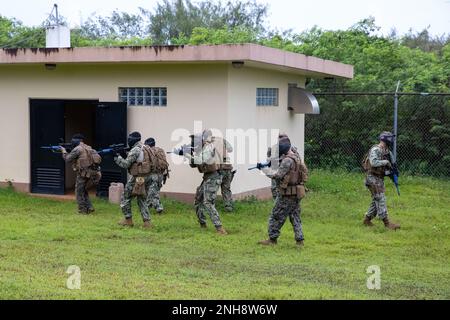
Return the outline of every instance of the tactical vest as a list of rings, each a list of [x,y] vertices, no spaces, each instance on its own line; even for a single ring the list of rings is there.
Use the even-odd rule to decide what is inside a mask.
[[[151,170],[150,151],[150,147],[146,145],[142,145],[141,148],[141,156],[130,166],[129,171],[130,174],[135,177],[140,176],[145,176],[149,174],[150,174]]]
[[[369,155],[371,151],[374,147],[378,147],[378,145],[373,145],[366,154],[362,162],[362,164],[364,171],[368,174],[370,174],[379,177],[383,177],[385,176],[385,172],[387,168],[386,166],[374,167],[371,164],[369,159]],[[385,148],[385,151],[382,156],[382,160],[389,160],[389,150]]]
[[[89,146],[83,143],[79,143],[81,144],[77,147],[80,149],[80,155],[76,161],[74,169],[78,171],[84,170],[90,168],[95,165],[99,165],[101,162],[101,156],[93,149]]]
[[[213,144],[214,148],[214,149],[216,161],[213,162],[215,163],[209,164],[203,163],[195,166],[197,167],[197,168],[200,173],[212,173],[218,171],[220,168],[220,155],[216,154],[217,150]]]
[[[288,173],[284,178],[280,186],[281,188],[281,194],[287,196],[298,196],[299,198],[303,198],[305,194],[305,189],[304,184],[308,178],[308,171],[306,166],[294,152],[290,151],[287,155],[283,156],[282,159],[288,158],[292,159],[294,163],[293,166]]]
[[[153,173],[157,173],[161,174],[167,171],[168,171],[169,165],[167,161],[165,151],[161,148],[154,146],[156,147],[151,147],[147,150],[149,150],[149,154],[151,167],[151,172]]]

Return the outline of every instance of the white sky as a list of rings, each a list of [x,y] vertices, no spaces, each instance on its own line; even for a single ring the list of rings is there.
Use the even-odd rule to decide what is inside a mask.
[[[298,32],[308,29],[315,25],[327,29],[345,29],[362,19],[371,15],[375,17],[377,25],[381,26],[381,32],[386,35],[393,27],[401,34],[406,33],[411,28],[415,31],[419,31],[429,26],[430,32],[435,35],[450,33],[450,0],[271,0],[257,0],[259,3],[269,3],[269,13],[267,21],[270,27],[282,30],[291,29]],[[60,14],[67,18],[71,27],[78,25],[92,13],[107,15],[115,9],[132,13],[138,12],[138,7],[152,9],[158,1],[154,0],[0,0],[0,15],[17,18],[27,25],[38,25],[46,19],[51,10],[54,3],[58,3]]]

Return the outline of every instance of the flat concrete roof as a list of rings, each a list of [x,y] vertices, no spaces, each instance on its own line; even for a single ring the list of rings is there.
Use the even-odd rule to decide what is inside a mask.
[[[11,64],[28,64],[65,63],[69,64],[86,63],[92,64],[101,63],[223,63],[235,61],[243,61],[247,66],[300,74],[312,77],[335,77],[353,79],[353,66],[333,61],[253,44],[225,44],[223,45],[176,46],[149,46],[127,47],[88,47],[66,48],[32,48],[0,49],[0,65]]]

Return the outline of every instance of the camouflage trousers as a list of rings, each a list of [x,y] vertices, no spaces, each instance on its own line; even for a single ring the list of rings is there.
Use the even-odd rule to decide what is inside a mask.
[[[388,217],[388,213],[387,209],[385,193],[384,179],[373,175],[367,175],[365,184],[371,193],[372,197],[372,201],[366,214],[369,219],[373,219],[378,215],[379,219],[384,219]]]
[[[163,184],[163,174],[158,174],[154,173],[149,175],[149,180],[150,180],[148,189],[147,194],[147,205],[149,208],[153,208],[157,210],[163,210],[163,207],[160,201],[160,190]]]
[[[86,213],[93,208],[92,204],[89,197],[88,190],[89,185],[91,181],[91,179],[89,178],[83,177],[77,173],[75,187],[76,199],[78,206],[78,210],[82,213]]]
[[[300,200],[295,196],[281,196],[281,195],[276,198],[275,205],[272,211],[271,215],[269,219],[268,233],[270,239],[277,239],[280,235],[280,231],[286,220],[288,216],[291,224],[292,224],[294,232],[295,240],[304,240],[300,215]]]
[[[136,197],[139,210],[141,214],[143,220],[146,221],[150,220],[149,210],[147,204],[147,196],[133,196],[132,193],[134,186],[136,182],[136,177],[131,176],[128,180],[125,186],[120,206],[125,217],[126,218],[131,218],[132,216],[131,202],[134,197]],[[150,183],[149,175],[145,177],[145,188],[147,195]]]
[[[232,170],[220,170],[221,178],[222,176],[221,188],[222,200],[223,198],[224,205],[226,209],[233,209],[233,204],[231,188],[231,183],[233,179],[233,175]]]
[[[277,184],[275,179],[271,179],[271,189],[273,201],[274,199],[275,201],[278,195],[278,191]]]
[[[213,173],[208,173],[204,174],[202,183],[197,189],[194,204],[199,223],[202,224],[206,224],[206,220],[205,211],[210,217],[212,222],[217,229],[222,225],[219,214],[215,207],[215,202],[218,190],[221,183],[221,176],[219,172],[215,172]]]

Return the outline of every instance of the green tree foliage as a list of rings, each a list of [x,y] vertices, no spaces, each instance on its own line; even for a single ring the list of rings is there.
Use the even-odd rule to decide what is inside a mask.
[[[43,28],[33,27],[28,27],[23,25],[20,21],[13,18],[9,19],[0,15],[0,47],[9,48],[41,47],[45,46],[45,32]]]
[[[450,34],[446,35],[434,36],[429,33],[428,28],[426,28],[419,32],[413,32],[411,29],[408,33],[402,37],[401,42],[404,45],[411,48],[416,49],[416,48],[426,52],[440,52],[445,45],[450,42]]]
[[[139,8],[139,14],[131,14],[124,12],[115,11],[109,16],[90,16],[80,27],[73,31],[74,43],[79,46],[94,45],[128,45],[169,44],[175,42],[179,43],[191,36],[194,29],[199,28],[205,28],[209,30],[221,30],[225,32],[236,28],[250,30],[255,33],[261,33],[265,30],[263,26],[264,20],[267,14],[267,6],[259,4],[252,0],[223,3],[211,1],[205,1],[193,3],[189,0],[163,0],[156,5],[154,10]]]
[[[137,14],[131,14],[114,10],[111,15],[106,17],[102,16],[91,16],[83,23],[79,29],[79,35],[88,39],[96,40],[103,39],[115,39],[144,38],[146,34],[145,31],[145,25],[144,16]]]
[[[220,2],[208,1],[203,1],[195,4],[188,0],[176,0],[174,1],[164,0],[158,4],[154,12],[140,9],[148,18],[150,22],[148,28],[149,33],[156,44],[165,44],[171,42],[172,39],[179,39],[185,37],[190,37],[195,28],[203,28],[217,30],[243,28],[257,32],[264,32],[263,22],[267,14],[267,5],[258,4],[256,1],[246,1],[228,2],[224,4]]]
[[[225,27],[218,29],[211,29],[200,27],[195,27],[189,37],[182,34],[178,37],[171,40],[173,44],[199,45],[204,44],[210,44],[214,45],[221,44],[232,44],[253,43],[257,42],[258,35],[256,31],[245,27],[237,27],[232,29]]]

